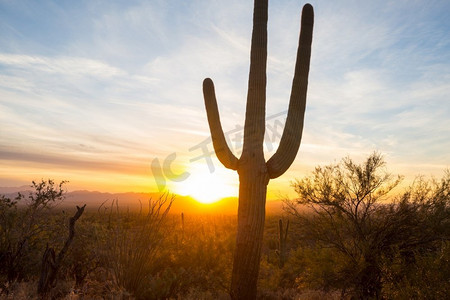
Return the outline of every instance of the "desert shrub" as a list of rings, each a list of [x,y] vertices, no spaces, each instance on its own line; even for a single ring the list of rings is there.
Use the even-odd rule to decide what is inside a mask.
[[[299,196],[298,200],[286,202],[288,211],[297,223],[297,239],[300,249],[296,254],[306,254],[311,251],[310,255],[300,255],[293,263],[301,266],[297,280],[305,288],[321,289],[325,291],[340,289],[342,294],[361,299],[386,297],[391,298],[395,296],[392,292],[416,282],[413,270],[417,270],[417,263],[435,259],[443,251],[448,251],[443,242],[450,239],[449,225],[450,219],[450,176],[448,171],[441,181],[418,179],[412,187],[399,197],[387,197],[388,193],[399,183],[400,177],[393,177],[384,170],[385,163],[381,155],[374,153],[362,164],[358,165],[348,157],[339,164],[316,168],[312,175],[297,181],[294,186]],[[444,275],[440,285],[448,287],[448,278]],[[299,207],[309,207],[307,212],[299,212]],[[423,298],[418,291],[413,298]],[[430,274],[441,271],[430,269]],[[438,289],[433,292],[434,297],[438,294]],[[413,289],[407,289],[409,294]],[[439,263],[445,263],[439,259]]]
[[[426,253],[417,250],[414,254],[414,262],[405,263],[405,258],[398,249],[395,252],[395,257],[391,257],[385,261],[385,265],[386,279],[383,287],[385,296],[391,299],[445,299],[450,293],[450,243],[447,241],[443,241],[439,251]]]
[[[131,293],[137,298],[143,298],[148,289],[149,280],[158,272],[158,257],[161,252],[162,243],[167,234],[168,230],[165,226],[165,220],[174,198],[166,194],[155,200],[150,199],[148,211],[144,213],[121,212],[117,204],[112,203],[110,211],[107,215],[99,216],[99,220],[103,222],[102,226],[98,228],[96,239],[98,243],[98,256],[101,264],[110,272],[115,283]]]
[[[0,269],[0,273],[2,282],[5,281],[8,273],[7,271],[10,263],[10,257],[12,254],[11,250],[13,246],[14,240],[17,239],[15,229],[15,227],[18,221],[18,217],[17,200],[12,200],[2,195],[0,198]]]
[[[12,200],[3,196],[0,199],[0,213],[1,217],[0,230],[0,239],[2,242],[0,248],[0,274],[2,282],[6,281],[10,283],[17,280],[23,280],[38,274],[42,255],[52,231],[51,228],[58,228],[52,225],[51,209],[63,200],[65,191],[63,189],[64,181],[58,184],[51,180],[45,181],[44,180],[39,183],[33,181],[31,186],[33,191],[29,193],[27,197],[20,193]]]
[[[402,242],[391,249],[383,258],[383,268],[385,276],[384,293],[387,297],[394,299],[443,299],[450,294],[450,172],[446,171],[443,177],[439,180],[434,178],[427,180],[423,177],[418,177],[397,202],[394,210],[409,220],[410,231],[404,229],[405,235]]]

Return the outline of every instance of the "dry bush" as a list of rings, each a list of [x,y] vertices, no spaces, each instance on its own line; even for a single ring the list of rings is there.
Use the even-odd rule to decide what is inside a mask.
[[[310,175],[296,182],[294,186],[299,196],[295,201],[287,202],[287,209],[292,215],[297,224],[297,237],[299,249],[296,253],[296,261],[291,263],[299,265],[298,279],[304,288],[320,289],[326,291],[334,289],[341,290],[342,294],[364,299],[371,298],[397,298],[395,292],[405,289],[399,297],[414,298],[422,298],[426,290],[432,298],[444,293],[449,290],[448,262],[437,257],[447,256],[448,248],[446,244],[450,239],[450,175],[448,171],[441,180],[427,180],[420,178],[401,196],[386,196],[399,182],[400,177],[393,177],[384,170],[385,162],[380,154],[374,152],[363,164],[356,164],[349,158],[343,159],[341,163],[317,168]],[[298,212],[299,205],[305,205],[310,208],[309,212]],[[421,262],[421,276],[414,275],[420,270],[416,267]],[[419,287],[415,290],[404,287],[409,284]],[[441,267],[435,267],[437,263],[430,263],[437,259]],[[426,287],[435,285],[432,292]],[[425,280],[429,284],[420,284]]]
[[[99,255],[102,265],[112,275],[112,279],[118,287],[123,288],[131,293],[138,298],[143,298],[148,288],[148,282],[155,275],[157,266],[157,259],[161,252],[162,242],[167,236],[168,230],[165,226],[165,220],[174,198],[166,194],[155,200],[150,199],[147,213],[133,213],[120,211],[117,200],[112,202],[110,212],[99,217],[103,224],[97,230],[97,239]]]
[[[58,227],[53,224],[55,220],[51,209],[63,201],[65,192],[63,189],[64,181],[58,184],[51,180],[45,181],[43,180],[39,183],[33,181],[31,188],[34,190],[26,196],[20,193],[13,201],[1,195],[0,200],[0,287],[3,293],[7,293],[9,289],[5,283],[9,283],[9,288],[13,282],[32,279],[39,274],[42,254],[46,248],[46,244],[54,237]]]

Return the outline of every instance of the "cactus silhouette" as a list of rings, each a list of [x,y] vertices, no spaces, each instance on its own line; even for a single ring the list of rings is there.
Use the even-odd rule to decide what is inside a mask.
[[[289,220],[288,220],[285,228],[284,229],[282,219],[279,219],[279,236],[278,247],[277,252],[276,252],[279,257],[279,268],[283,268],[287,258],[287,238],[289,227]]]
[[[312,34],[314,14],[312,6],[308,3],[303,7],[301,23],[301,30],[287,118],[279,146],[275,154],[266,162],[264,156],[263,147],[265,128],[266,77],[268,0],[254,0],[253,26],[250,59],[250,67],[244,133],[243,149],[239,160],[230,150],[226,142],[220,120],[213,82],[210,78],[206,78],[203,83],[203,91],[209,126],[215,152],[220,162],[229,169],[237,170],[240,183],[239,192],[238,225],[233,265],[230,294],[233,299],[255,299],[261,252],[265,215],[265,208],[267,185],[270,179],[278,177],[284,173],[292,163],[298,151],[302,135],[311,51]]]

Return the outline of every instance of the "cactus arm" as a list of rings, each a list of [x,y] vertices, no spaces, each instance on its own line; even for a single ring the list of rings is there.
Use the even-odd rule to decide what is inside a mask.
[[[237,170],[238,159],[234,155],[229,148],[226,141],[221,124],[218,109],[213,82],[210,78],[206,78],[203,83],[203,90],[208,122],[209,124],[214,149],[217,156],[219,160],[225,167],[233,170]]]
[[[268,0],[255,1],[255,7],[253,17],[253,26],[251,46],[250,57],[250,65],[247,100],[244,133],[243,156],[248,155],[253,156],[255,151],[258,151],[261,156],[263,156],[263,145],[265,129],[265,114],[266,92],[266,76],[267,54],[267,32],[268,10]]]
[[[287,240],[287,238],[289,227],[289,221],[288,219],[285,231],[284,240]]]
[[[312,34],[314,19],[313,7],[307,3],[303,8],[302,15],[300,37],[294,76],[291,93],[288,114],[280,144],[276,152],[266,163],[270,178],[275,178],[281,175],[287,170],[294,160],[299,148],[302,135],[306,102],[306,98],[308,79],[311,51]]]

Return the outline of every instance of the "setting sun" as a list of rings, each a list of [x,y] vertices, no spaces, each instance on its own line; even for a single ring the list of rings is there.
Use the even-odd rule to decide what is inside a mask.
[[[194,173],[191,173],[189,177],[182,182],[175,183],[174,189],[175,193],[184,196],[189,196],[202,203],[207,204],[217,202],[223,198],[237,196],[238,190],[237,186],[234,185],[232,181],[227,175],[217,171],[213,173],[209,173],[206,169],[203,173],[198,170]]]

